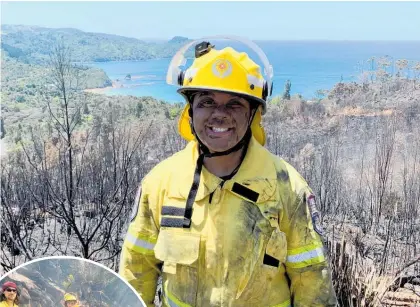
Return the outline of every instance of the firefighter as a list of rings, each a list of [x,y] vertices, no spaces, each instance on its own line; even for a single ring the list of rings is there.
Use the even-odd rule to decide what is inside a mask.
[[[233,41],[243,42],[257,54],[264,67],[264,75],[260,66],[245,53],[228,46],[219,50],[207,40],[191,42],[182,48],[172,59],[167,76],[168,83],[181,86],[178,91],[187,101],[178,123],[178,132],[188,143],[184,149],[155,166],[143,179],[139,187],[131,220],[123,246],[119,272],[140,294],[148,306],[153,306],[158,277],[162,276],[162,301],[164,306],[312,306],[333,306],[337,304],[323,242],[323,235],[313,192],[305,180],[289,163],[265,149],[265,133],[260,120],[267,110],[267,99],[272,93],[272,68],[262,50],[252,42],[244,39],[233,38]],[[185,70],[180,67],[186,62],[185,53],[195,43],[195,58],[191,66]]]
[[[67,307],[80,307],[76,296],[75,295],[70,293],[66,293],[64,296],[64,306]]]

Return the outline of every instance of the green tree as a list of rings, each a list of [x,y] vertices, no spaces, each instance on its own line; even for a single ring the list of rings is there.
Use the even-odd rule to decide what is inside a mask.
[[[135,116],[138,118],[140,118],[141,114],[143,110],[143,104],[141,102],[137,102],[136,107]]]
[[[17,96],[15,100],[17,101],[15,102],[22,103],[26,101],[24,96],[18,95],[20,96]]]
[[[22,127],[20,123],[18,125],[18,130],[17,128],[16,134],[14,138],[15,143],[18,144],[22,139]]]
[[[390,68],[392,64],[392,60],[390,56],[386,55],[378,59],[377,63],[378,65],[377,78],[378,80],[378,72],[379,74],[379,78],[382,82],[389,77],[389,73],[388,69]],[[393,74],[392,70],[390,73]]]
[[[395,64],[397,68],[398,72],[398,76],[401,77],[401,72],[408,67],[408,60],[404,59],[400,59],[396,61]]]
[[[285,89],[283,95],[283,99],[288,100],[290,100],[291,96],[290,98],[291,83],[290,80],[287,80],[285,85]]]
[[[84,103],[83,110],[83,114],[87,115],[91,112],[90,111],[88,107],[88,104],[86,103]]]
[[[369,58],[369,60],[367,60],[367,61],[369,65],[369,72],[371,83],[373,83],[373,81],[375,73],[375,63],[376,57],[372,56],[374,57]]]
[[[173,119],[177,117],[179,113],[180,110],[177,108],[171,108],[170,111],[170,118]]]
[[[4,125],[4,120],[1,116],[0,121],[0,139],[4,138],[5,134],[6,136],[6,131]]]

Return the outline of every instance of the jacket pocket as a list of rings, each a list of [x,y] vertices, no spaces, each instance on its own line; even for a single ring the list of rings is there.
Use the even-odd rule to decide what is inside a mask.
[[[288,295],[287,283],[279,276],[285,274],[285,269],[284,265],[287,257],[287,243],[285,233],[281,232],[277,227],[266,237],[263,248],[261,248],[258,260],[252,272],[248,279],[246,286],[239,291],[236,296],[239,304],[244,303],[255,306],[268,305],[274,301],[282,302],[284,300],[288,299]],[[281,290],[281,294],[277,292]]]
[[[162,260],[164,264],[176,265],[174,264],[187,265],[193,265],[199,257],[200,236],[199,234],[187,233],[182,230],[178,231],[171,229],[163,229],[159,234],[157,242],[154,249],[156,258]]]
[[[200,246],[200,234],[189,233],[182,229],[161,229],[154,250],[156,258],[163,261],[163,279],[166,299],[176,300],[190,305],[194,305],[196,300],[198,281]]]

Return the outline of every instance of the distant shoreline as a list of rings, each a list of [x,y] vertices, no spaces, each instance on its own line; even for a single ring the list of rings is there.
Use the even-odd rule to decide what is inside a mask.
[[[116,63],[135,62],[139,62],[154,61],[154,60],[158,61],[159,60],[170,59],[173,57],[169,56],[167,57],[159,57],[147,59],[140,59],[130,60],[132,59],[124,60],[118,60],[100,61],[90,61],[88,62],[84,61],[78,62],[74,62],[74,64],[83,65],[97,65],[103,63]]]
[[[85,92],[99,94],[104,94],[108,91],[112,89],[119,88],[123,88],[124,86],[118,81],[112,80],[112,84],[111,86],[101,87],[86,89],[82,90]]]
[[[129,86],[126,85],[126,86],[119,80],[121,79],[117,79],[115,80],[111,80],[112,84],[111,86],[102,87],[92,88],[86,89],[82,91],[86,92],[100,94],[104,94],[110,90],[113,89],[123,88],[127,88],[139,86],[138,84],[133,84]],[[138,80],[142,79],[148,76],[138,75],[132,75],[131,78],[131,80]],[[143,85],[147,85],[149,84],[145,84]]]

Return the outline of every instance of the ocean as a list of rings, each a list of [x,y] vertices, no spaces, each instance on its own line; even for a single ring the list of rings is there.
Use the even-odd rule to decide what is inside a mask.
[[[273,95],[281,95],[284,91],[284,87],[287,80],[291,81],[291,94],[299,94],[308,99],[315,98],[317,90],[329,90],[337,83],[341,81],[348,82],[354,81],[359,82],[361,73],[371,69],[370,58],[388,56],[394,61],[400,59],[405,59],[413,63],[420,61],[420,41],[287,41],[255,41],[266,54],[274,70],[274,82]],[[108,95],[119,95],[150,96],[170,102],[179,102],[184,100],[176,91],[177,87],[166,84],[165,80],[168,67],[171,59],[167,58],[142,61],[91,63],[89,65],[103,69],[112,80],[119,79],[124,88],[114,88],[104,91]],[[250,51],[241,44],[234,44],[241,51]],[[226,46],[225,42],[216,43],[216,49]],[[133,76],[133,80],[123,80],[127,74]],[[403,74],[413,75],[413,71],[405,70]],[[388,68],[390,72],[396,69],[394,65]],[[251,56],[256,54],[251,52]]]

